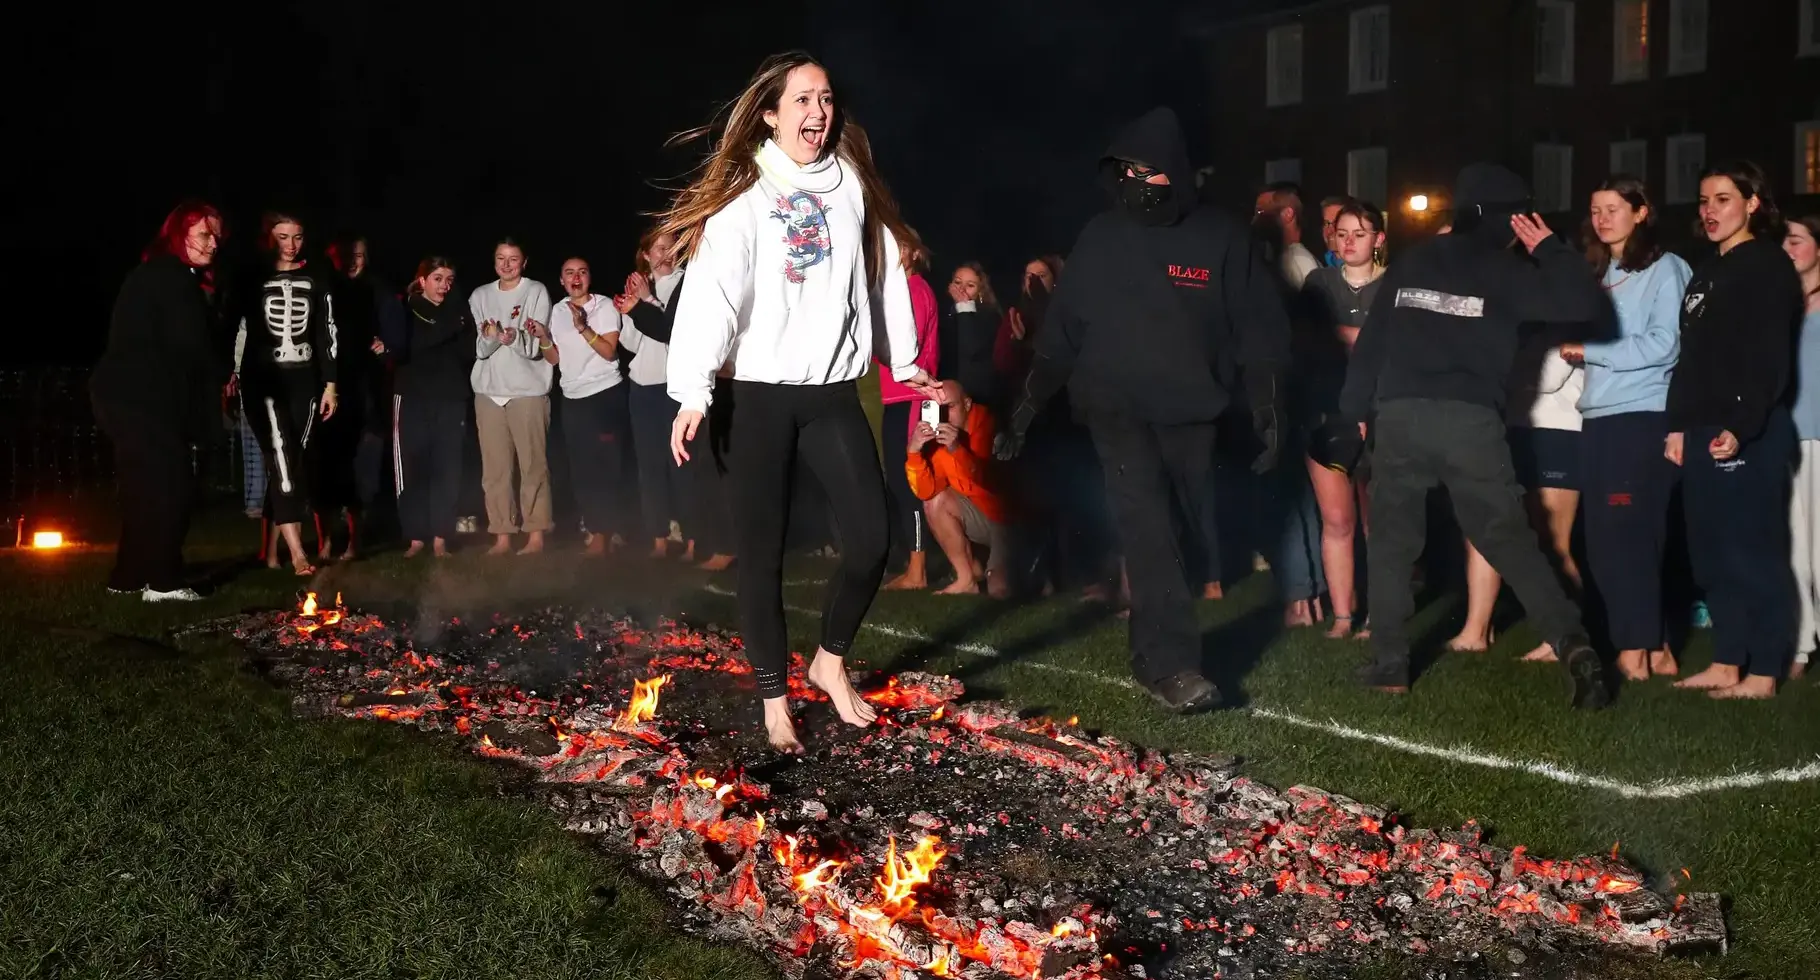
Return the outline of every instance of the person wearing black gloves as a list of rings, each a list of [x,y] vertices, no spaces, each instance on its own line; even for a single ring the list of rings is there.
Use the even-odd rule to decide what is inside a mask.
[[[1531,210],[1526,183],[1505,167],[1477,162],[1462,169],[1456,184],[1454,232],[1414,246],[1388,271],[1357,340],[1341,396],[1341,414],[1365,433],[1366,420],[1375,410],[1371,497],[1373,532],[1368,574],[1374,608],[1372,642],[1375,658],[1359,677],[1366,686],[1403,694],[1411,683],[1406,621],[1414,611],[1408,572],[1424,549],[1427,490],[1445,484],[1464,534],[1511,585],[1546,641],[1554,645],[1572,680],[1574,706],[1595,709],[1608,701],[1599,658],[1588,643],[1576,605],[1565,593],[1526,520],[1504,431],[1502,401],[1524,323],[1561,324],[1593,322],[1605,300],[1580,255],[1555,236]],[[1510,249],[1520,239],[1534,261],[1525,260]]]
[[[1243,223],[1198,203],[1180,125],[1172,110],[1158,107],[1119,133],[1101,160],[1101,172],[1116,204],[1087,223],[1068,259],[1068,274],[1056,290],[1013,416],[1007,454],[1015,454],[1040,408],[1064,384],[1102,459],[1110,505],[1126,553],[1131,593],[1130,646],[1134,673],[1156,700],[1173,711],[1189,711],[1217,704],[1220,692],[1200,671],[1200,638],[1172,509],[1198,525],[1212,465],[1216,420],[1228,406],[1235,373],[1241,375],[1263,449],[1253,466],[1260,473],[1274,467],[1279,444],[1279,375],[1289,360],[1289,325],[1273,276],[1254,252]]]

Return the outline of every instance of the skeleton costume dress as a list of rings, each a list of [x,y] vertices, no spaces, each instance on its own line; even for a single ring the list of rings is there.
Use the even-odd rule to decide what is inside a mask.
[[[336,380],[337,337],[328,280],[301,269],[267,272],[259,286],[251,291],[241,317],[235,344],[235,368],[240,377],[243,410],[264,453],[268,474],[267,506],[276,525],[302,523],[310,514],[310,487],[315,459],[310,444],[323,386]]]

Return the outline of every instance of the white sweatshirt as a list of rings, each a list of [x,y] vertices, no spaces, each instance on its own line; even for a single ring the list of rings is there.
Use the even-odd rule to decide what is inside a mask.
[[[1550,347],[1541,358],[1535,379],[1513,379],[1506,411],[1506,425],[1515,428],[1527,427],[1577,431],[1582,430],[1582,418],[1577,406],[1584,387],[1584,369],[1567,361],[1561,355],[1558,347]],[[1535,364],[1519,355],[1518,364]]]
[[[760,176],[754,186],[707,220],[685,277],[667,361],[668,393],[687,411],[705,412],[712,399],[714,375],[725,364],[735,380],[784,385],[825,385],[863,377],[875,355],[900,382],[916,377],[918,345],[907,280],[893,234],[883,234],[883,295],[872,295],[865,280],[863,192],[859,178],[832,155],[803,168],[769,140],[757,153]]]
[[[640,332],[630,317],[625,317],[620,343],[635,355],[628,370],[631,382],[642,386],[663,385],[667,383],[666,361],[668,356],[668,344],[648,337]],[[674,267],[670,273],[652,281],[651,286],[655,306],[667,310],[678,283],[682,280],[683,269]]]
[[[525,321],[533,319],[548,326],[552,302],[544,285],[532,280],[523,279],[510,291],[502,291],[497,280],[475,289],[469,298],[470,310],[476,324],[476,361],[469,375],[473,391],[503,406],[514,398],[547,396],[551,388],[553,367],[539,356],[539,342],[524,329]],[[506,345],[480,335],[477,330],[488,320],[496,320],[502,329],[510,327],[516,331],[513,343]]]
[[[559,373],[560,385],[564,397],[571,399],[585,398],[615,386],[622,380],[622,371],[618,360],[603,357],[585,341],[576,325],[570,300],[566,296],[551,309],[549,325],[551,339],[560,357]],[[617,333],[623,338],[624,321],[608,297],[590,293],[582,307],[589,329],[604,337]]]

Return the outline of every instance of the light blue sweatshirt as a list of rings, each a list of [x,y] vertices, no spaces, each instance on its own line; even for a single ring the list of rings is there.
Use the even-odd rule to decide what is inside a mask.
[[[1820,439],[1820,309],[1806,312],[1799,340],[1796,382],[1798,386],[1793,411],[1793,416],[1799,438],[1805,440]]]
[[[1614,340],[1585,344],[1585,375],[1583,392],[1578,404],[1583,419],[1628,413],[1665,411],[1670,378],[1679,355],[1681,303],[1692,272],[1685,261],[1667,252],[1650,266],[1633,274],[1619,269],[1615,261],[1609,265],[1601,282],[1615,304],[1618,335]]]

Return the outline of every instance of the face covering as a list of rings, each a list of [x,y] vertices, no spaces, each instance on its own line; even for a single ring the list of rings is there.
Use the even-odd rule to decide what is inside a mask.
[[[1139,216],[1149,216],[1160,210],[1170,201],[1172,193],[1172,184],[1154,184],[1133,176],[1126,175],[1120,178],[1119,190],[1122,203],[1133,214]]]

